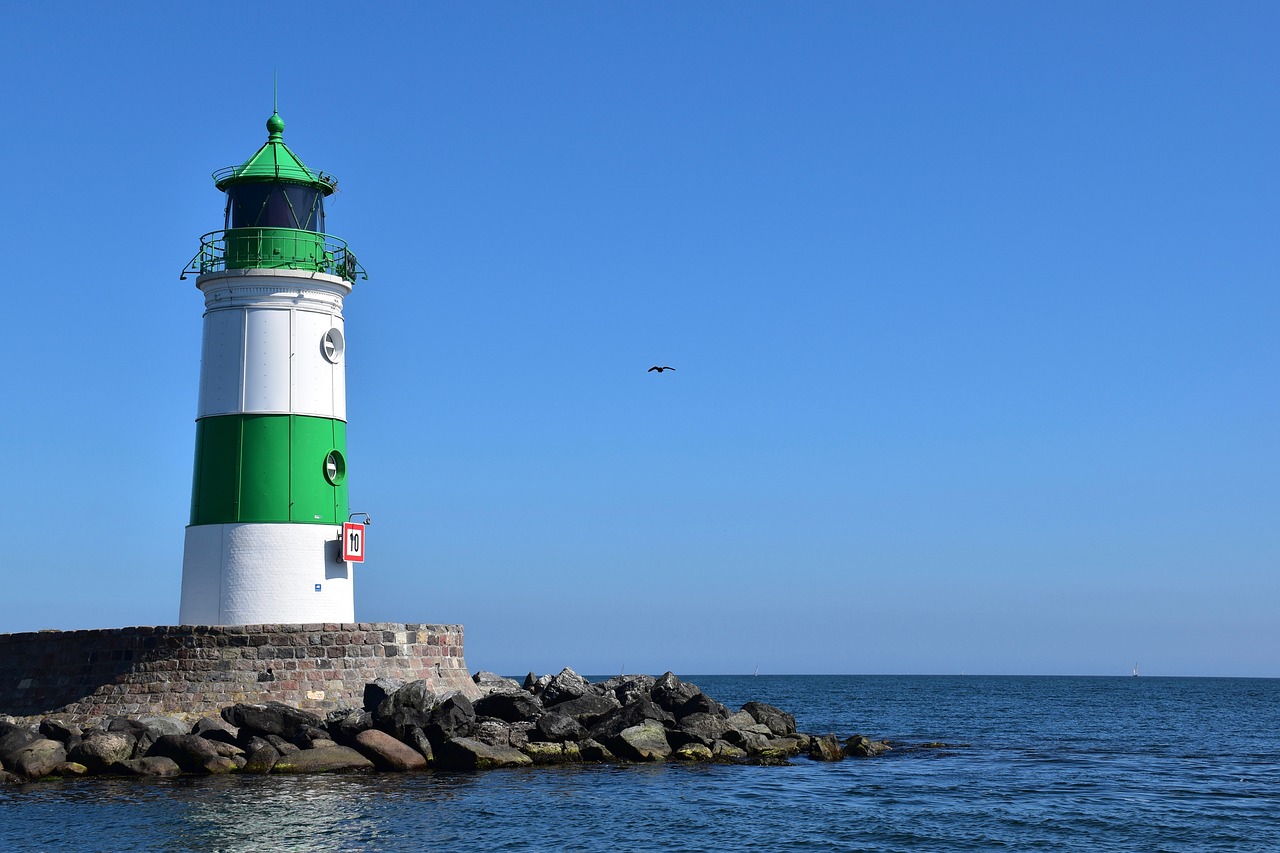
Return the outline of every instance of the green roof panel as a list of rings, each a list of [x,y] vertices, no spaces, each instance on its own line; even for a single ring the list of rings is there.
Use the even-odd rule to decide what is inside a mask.
[[[242,165],[218,170],[213,176],[218,189],[225,191],[228,186],[243,182],[259,182],[265,180],[285,181],[313,186],[321,190],[327,195],[336,190],[336,179],[321,172],[313,172],[284,144],[282,136],[285,125],[278,113],[273,112],[266,125],[269,134],[267,142]]]

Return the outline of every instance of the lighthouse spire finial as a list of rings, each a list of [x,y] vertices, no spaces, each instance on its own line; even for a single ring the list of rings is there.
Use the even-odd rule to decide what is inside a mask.
[[[282,132],[285,125],[278,113],[278,89],[277,70],[273,66],[273,112],[266,125],[269,133],[269,141],[279,142],[282,141]]]

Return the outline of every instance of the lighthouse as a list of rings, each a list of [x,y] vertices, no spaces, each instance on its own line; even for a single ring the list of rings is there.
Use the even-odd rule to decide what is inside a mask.
[[[283,141],[284,122],[275,111],[266,122],[267,141],[241,165],[214,172],[215,186],[226,195],[223,229],[202,236],[200,250],[182,274],[196,273],[195,285],[205,298],[190,521],[185,534],[180,623],[191,625],[354,622],[353,574],[356,562],[363,559],[363,527],[349,524],[344,299],[366,274],[344,242],[326,233],[325,201],[337,189],[334,177],[309,168]]]

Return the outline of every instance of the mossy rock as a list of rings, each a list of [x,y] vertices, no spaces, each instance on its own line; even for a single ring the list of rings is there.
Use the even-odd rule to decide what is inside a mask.
[[[711,761],[714,757],[711,748],[701,743],[694,742],[683,745],[674,751],[673,757],[679,760],[694,762],[702,762]]]

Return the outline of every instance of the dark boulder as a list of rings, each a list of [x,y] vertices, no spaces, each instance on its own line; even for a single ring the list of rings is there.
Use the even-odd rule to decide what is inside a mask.
[[[753,755],[757,754],[767,748],[769,740],[774,736],[772,731],[765,725],[756,721],[747,711],[741,711],[732,715],[725,720],[728,729],[722,736],[723,740],[740,748]]]
[[[300,747],[292,742],[278,735],[272,734],[265,736],[265,740],[271,744],[281,755],[288,755],[293,753],[299,751]],[[251,751],[247,746],[245,751]]]
[[[448,740],[441,744],[436,756],[436,765],[444,769],[465,770],[481,770],[515,766],[524,766],[532,764],[532,759],[519,750],[510,747],[492,746],[467,737],[456,737]]]
[[[498,692],[512,692],[524,690],[519,682],[487,671],[479,671],[473,675],[473,681],[486,694]]]
[[[344,709],[332,712],[326,716],[326,727],[332,738],[340,744],[351,745],[357,735],[364,731],[375,728],[373,713],[360,709]]]
[[[230,758],[220,755],[212,742],[198,735],[160,735],[151,747],[147,757],[159,756],[172,759],[185,772],[218,774],[229,772],[237,768]]]
[[[811,739],[805,735],[791,735],[769,739],[767,749],[776,751],[788,757],[795,756],[808,751]]]
[[[674,717],[651,701],[646,699],[639,699],[623,707],[603,718],[590,728],[588,736],[607,745],[624,729],[638,725],[646,720],[655,720],[665,725],[675,723]]]
[[[752,756],[768,748],[770,738],[769,734],[747,730],[739,729],[730,729],[725,734],[722,740],[742,749]]]
[[[468,737],[473,733],[477,717],[471,701],[460,694],[452,694],[433,709],[423,730],[435,747],[451,738]]]
[[[259,736],[252,736],[240,744],[245,751],[246,754],[250,754],[266,746],[274,746],[269,739]]]
[[[613,697],[614,687],[609,685],[607,682],[590,682],[588,685],[588,695],[601,696],[609,695]]]
[[[140,721],[132,718],[118,716],[107,718],[101,729],[111,733],[121,734],[129,738],[132,744],[132,751],[131,758],[140,758],[145,756],[155,741],[162,733],[152,729]]]
[[[510,746],[510,737],[511,729],[509,723],[495,718],[480,718],[476,723],[472,737],[475,739],[490,745],[505,746]]]
[[[701,689],[694,684],[683,682],[672,673],[668,671],[656,680],[650,692],[652,701],[656,704],[674,715],[686,704],[702,693]]]
[[[678,720],[693,714],[705,713],[725,718],[729,716],[728,709],[702,692],[698,692],[673,712]]]
[[[180,775],[182,771],[178,764],[168,757],[154,756],[137,759],[127,759],[118,761],[111,765],[108,772],[119,775],[140,776],[173,776]]]
[[[589,738],[579,742],[578,747],[583,761],[599,763],[614,763],[619,759],[607,747],[593,739]]]
[[[154,732],[144,723],[137,719],[124,716],[112,716],[104,719],[100,728],[106,732],[123,733],[136,737],[145,733],[153,734],[158,737],[161,732]]]
[[[614,693],[619,685],[623,683],[623,681],[635,677],[631,676],[618,675],[620,676],[613,676],[603,681],[591,683],[589,687],[590,692],[597,695],[603,695],[607,693]]]
[[[259,774],[269,774],[281,756],[279,752],[269,743],[261,740],[258,747],[248,752],[246,763],[242,769],[244,773]]]
[[[580,697],[589,692],[589,682],[570,668],[566,667],[549,681],[541,691],[539,697],[544,707],[551,707],[559,703]]]
[[[145,716],[137,718],[137,722],[141,723],[157,736],[165,734],[183,735],[191,733],[191,725],[180,719],[169,716]]]
[[[843,760],[845,756],[840,744],[834,735],[830,734],[823,736],[815,736],[810,740],[809,757],[814,760],[831,762]]]
[[[133,752],[133,742],[125,733],[96,731],[82,738],[78,744],[68,751],[68,759],[87,766],[92,773],[106,773],[115,763],[131,759]]]
[[[228,744],[238,743],[238,730],[219,717],[204,716],[195,722],[190,732],[210,740]]]
[[[726,721],[730,728],[741,731],[749,731],[768,736],[772,736],[773,732],[768,726],[758,722],[747,711],[740,711],[726,718]]]
[[[791,738],[778,738],[776,739],[766,739],[766,742],[754,750],[751,755],[752,763],[770,765],[782,765],[789,764],[789,758],[799,754],[798,742]]]
[[[353,748],[335,745],[330,747],[302,750],[280,757],[272,768],[272,774],[295,774],[329,772],[350,772],[369,771],[375,769],[372,761]]]
[[[538,718],[536,726],[538,740],[546,742],[578,741],[584,734],[583,728],[579,722],[572,717],[554,710]]]
[[[29,729],[30,727],[18,723],[12,718],[7,718],[0,715],[0,739],[2,739],[12,731],[22,729]]]
[[[491,717],[511,722],[536,720],[543,712],[543,705],[538,698],[523,692],[495,692],[477,700],[473,706],[477,716]]]
[[[216,753],[221,756],[234,758],[245,755],[245,750],[236,745],[208,738],[204,738],[213,748]]]
[[[402,741],[412,747],[423,756],[429,766],[434,763],[434,749],[429,739],[421,727],[411,726],[406,731]]]
[[[508,735],[509,741],[509,745],[515,748],[521,749],[533,739],[537,737],[537,722],[522,721],[509,724],[509,730]]]
[[[17,752],[12,761],[4,763],[10,770],[31,780],[37,780],[50,775],[61,765],[67,762],[66,750],[61,742],[41,737]]]
[[[55,777],[70,778],[81,777],[89,774],[87,767],[79,763],[70,761],[65,761],[55,765],[49,775]]]
[[[45,739],[36,729],[11,726],[4,734],[0,734],[0,766],[12,768],[17,754],[34,742]]]
[[[329,745],[333,743],[328,730],[322,727],[309,725],[300,725],[290,741],[305,749],[312,748],[317,745]]]
[[[613,753],[623,760],[645,762],[662,761],[671,755],[672,750],[666,736],[666,730],[662,723],[654,719],[646,719],[640,724],[624,729],[611,739],[606,744]]]
[[[843,752],[847,755],[854,757],[875,757],[893,750],[887,741],[874,741],[866,736],[856,735],[848,738],[844,741]]]
[[[555,712],[572,717],[585,726],[590,726],[622,707],[612,692],[602,695],[591,693],[555,705]]]
[[[363,693],[363,709],[370,712],[376,712],[385,700],[405,685],[404,680],[384,676],[366,684]]]
[[[292,740],[301,726],[322,727],[323,721],[316,714],[277,702],[268,702],[261,704],[237,704],[222,709],[221,716],[229,724],[239,729],[239,733],[242,738],[251,735],[276,735]]]
[[[779,736],[791,735],[796,733],[796,724],[794,716],[771,705],[753,701],[744,705],[742,710],[750,714],[755,721],[768,726],[772,734]]]
[[[82,728],[78,725],[60,720],[51,718],[40,721],[39,733],[49,739],[59,741],[65,744],[73,738],[80,738],[83,733]]]
[[[622,706],[626,706],[640,699],[651,700],[651,692],[656,682],[653,676],[639,674],[628,676],[619,676],[609,680],[604,684],[611,685],[616,698]]]
[[[745,760],[748,756],[747,752],[743,749],[739,747],[722,740],[717,740],[711,747],[714,760],[725,762],[732,762]]]
[[[676,723],[673,734],[679,734],[687,736],[681,742],[695,742],[703,744],[709,747],[717,740],[724,738],[730,727],[724,719],[717,715],[703,712],[686,715]]]
[[[443,697],[432,690],[425,680],[416,680],[406,684],[385,698],[373,713],[376,727],[403,741],[403,733],[413,726],[425,729],[430,721],[432,713]]]

